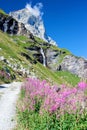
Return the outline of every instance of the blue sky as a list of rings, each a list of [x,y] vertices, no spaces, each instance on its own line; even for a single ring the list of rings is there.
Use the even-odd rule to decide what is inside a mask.
[[[62,48],[66,48],[68,49],[74,54],[78,56],[82,56],[86,58],[87,58],[87,0],[0,0],[0,8],[2,8],[5,12],[9,13],[8,12],[21,9],[25,7],[26,3],[30,3],[31,1],[32,5],[34,5],[39,2],[40,2],[43,4],[43,8],[42,10],[44,13],[43,18],[46,29],[47,34],[53,38],[58,44],[58,46]]]

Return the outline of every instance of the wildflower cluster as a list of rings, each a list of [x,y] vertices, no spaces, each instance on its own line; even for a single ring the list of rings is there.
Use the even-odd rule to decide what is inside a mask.
[[[45,81],[46,80],[41,81],[37,79],[28,78],[26,84],[25,82],[21,89],[24,91],[24,95],[23,100],[21,106],[21,111],[25,111],[26,109],[30,111],[38,112],[39,114],[43,114],[44,112],[48,112],[49,114],[56,113],[57,117],[61,117],[59,116],[62,115],[66,113],[66,112],[70,114],[74,114],[78,112],[81,114],[85,110],[87,106],[86,102],[87,96],[86,97],[85,92],[87,88],[87,84],[83,82],[78,83],[77,87],[73,88],[70,88],[64,85],[59,86],[61,87],[55,86],[50,86],[50,84]]]
[[[87,84],[84,82],[82,82],[78,83],[77,87],[71,88],[68,87],[64,85],[56,86],[52,86],[44,80],[45,81],[39,81],[41,80],[29,78],[22,86],[21,89],[21,97],[18,103],[17,107],[18,119],[18,127],[19,129],[40,130],[86,130],[87,128],[87,100],[86,102],[87,96]]]

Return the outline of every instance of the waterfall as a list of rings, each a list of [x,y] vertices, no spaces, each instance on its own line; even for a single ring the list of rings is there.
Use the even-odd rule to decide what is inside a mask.
[[[43,59],[43,66],[46,66],[46,59],[43,49],[41,47],[40,51],[42,55]]]

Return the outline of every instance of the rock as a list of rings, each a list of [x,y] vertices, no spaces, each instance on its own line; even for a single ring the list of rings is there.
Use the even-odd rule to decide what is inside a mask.
[[[50,49],[50,48],[46,50],[46,58],[47,62],[46,60],[47,64],[47,65],[51,70],[56,71],[58,66],[59,57],[59,53],[60,54],[58,50],[56,51],[52,49]]]
[[[27,54],[23,52],[21,52],[21,55],[25,57],[26,59],[31,61],[32,60],[30,56]]]
[[[0,56],[0,61],[3,61],[5,59],[4,56]]]
[[[32,51],[40,51],[40,47],[36,46],[31,46],[33,47],[26,47],[25,49]]]
[[[31,53],[34,59],[36,59],[34,60],[34,63],[36,60],[43,64],[43,60],[45,60],[43,59],[43,55],[42,55],[40,50],[42,49],[39,47],[38,46],[26,47],[25,49],[27,49]],[[26,57],[26,55],[24,53],[22,55]],[[27,59],[29,59],[28,57]],[[32,60],[31,58],[30,60]],[[29,57],[29,56],[28,56]]]
[[[34,36],[30,33],[31,32],[27,30],[24,24],[19,22],[10,16],[8,15],[0,14],[0,30],[2,30],[2,31],[7,33],[11,35],[23,35],[28,37],[34,39]]]
[[[74,74],[78,75],[78,76],[83,78],[87,78],[87,60],[86,60],[82,58],[75,57],[75,56],[74,56],[69,55],[65,56],[61,64],[61,69],[65,71],[69,71]]]
[[[2,48],[0,48],[0,51],[2,51]]]

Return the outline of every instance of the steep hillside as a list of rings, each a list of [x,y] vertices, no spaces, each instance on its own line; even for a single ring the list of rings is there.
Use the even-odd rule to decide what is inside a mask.
[[[45,79],[52,83],[56,82],[54,83],[60,84],[64,82],[68,83],[73,84],[73,80],[72,83],[68,82],[63,76],[63,75],[60,76],[57,72],[57,74],[49,69],[48,67],[44,67],[43,64],[43,57],[41,53],[40,52],[40,48],[43,48],[44,50],[44,51],[48,48],[49,48],[55,51],[55,49],[59,51],[62,50],[57,48],[54,46],[49,46],[49,44],[43,42],[43,44],[40,44],[41,39],[39,39],[35,37],[35,42],[31,39],[28,38],[24,36],[11,36],[4,33],[0,31],[0,65],[0,73],[4,72],[5,74],[3,75],[9,75],[9,79],[3,76],[0,78],[1,80],[0,82],[10,82],[12,80],[22,80],[27,77],[32,76],[37,77],[41,79]],[[61,60],[61,57],[60,58]],[[73,76],[74,78],[74,75]]]
[[[14,19],[8,15],[6,15],[2,10],[0,13],[0,29],[3,31],[0,31],[0,82],[10,82],[13,80],[22,80],[26,78],[31,76],[40,78],[41,79],[45,79],[49,81],[49,82],[53,84],[54,82],[58,84],[64,83],[73,85],[74,83],[74,85],[81,79],[78,77],[82,77],[87,78],[87,69],[86,65],[87,61],[85,59],[81,58],[79,58],[70,53],[68,50],[59,48],[56,46],[52,45],[41,39],[35,36],[33,36],[31,32],[27,30],[24,24],[20,23],[21,26],[19,28],[19,22]]]

